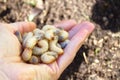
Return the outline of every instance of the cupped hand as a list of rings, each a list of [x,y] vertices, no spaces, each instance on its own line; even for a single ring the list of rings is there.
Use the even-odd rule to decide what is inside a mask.
[[[85,40],[90,34],[93,30],[94,29],[94,25],[93,24],[89,22],[85,22],[78,24],[73,20],[69,20],[67,21],[62,21],[61,23],[57,24],[54,25],[57,27],[61,27],[68,31],[69,32],[69,36],[70,42],[66,47],[64,50],[64,54],[58,58],[58,60],[50,64],[43,64],[41,63],[37,65],[29,64],[23,62],[20,56],[21,46],[17,38],[14,34],[17,30],[21,32],[23,35],[23,33],[31,31],[36,28],[36,25],[32,22],[18,22],[10,24],[0,24],[0,80],[57,80],[62,73],[70,63],[71,63],[75,56],[78,50],[81,46]]]

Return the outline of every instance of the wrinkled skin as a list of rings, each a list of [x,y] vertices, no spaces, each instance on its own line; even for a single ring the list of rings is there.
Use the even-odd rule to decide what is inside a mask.
[[[93,30],[94,29],[94,25],[89,22],[84,22],[80,24],[75,24],[77,23],[73,20],[70,20],[66,21],[62,21],[61,23],[57,24],[54,25],[57,27],[61,27],[68,31],[70,36],[69,35],[70,42],[66,47],[64,50],[64,54],[61,56],[60,56],[58,60],[50,64],[40,64],[36,65],[30,64],[25,63],[21,60],[20,53],[21,46],[17,38],[14,34],[16,30],[20,31],[22,34],[26,32],[32,31],[37,26],[32,22],[19,22],[8,24],[0,24],[0,80],[57,80],[62,73],[65,69],[72,61],[74,58],[76,54],[76,53],[81,46],[85,40]]]

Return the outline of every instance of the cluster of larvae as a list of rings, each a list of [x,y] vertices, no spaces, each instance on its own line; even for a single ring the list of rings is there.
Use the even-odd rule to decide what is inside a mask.
[[[31,32],[30,32],[23,34],[22,39],[21,41],[20,36],[18,36],[18,38],[21,42],[23,47],[23,51],[21,55],[22,59],[26,62],[28,62],[32,64],[42,63],[40,62],[48,64],[54,62],[58,57],[64,53],[63,49],[64,49],[69,42],[68,36],[69,36],[68,32],[61,28],[57,28],[51,25],[45,25],[42,29],[38,29],[38,28],[35,29]]]

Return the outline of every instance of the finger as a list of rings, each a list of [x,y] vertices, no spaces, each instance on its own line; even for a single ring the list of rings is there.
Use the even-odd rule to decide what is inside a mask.
[[[13,26],[14,32],[17,31],[21,31],[19,32],[23,33],[31,31],[36,28],[36,24],[32,22],[15,22],[17,23],[13,23],[9,24],[11,25],[12,28]]]
[[[82,28],[74,35],[70,41],[70,43],[68,44],[64,50],[64,54],[59,58],[58,63],[59,69],[60,67],[60,72],[62,73],[65,68],[71,63],[75,56],[78,50],[81,46],[85,40],[90,34],[93,30],[94,28],[94,26],[92,25],[90,26],[89,27],[89,28],[82,26],[85,28]]]
[[[54,25],[57,27],[60,27],[68,31],[74,26],[76,25],[76,21],[74,20],[67,20],[63,21]]]
[[[81,23],[72,28],[69,32],[69,36],[70,40],[80,29],[88,29],[86,30],[92,31],[93,28],[89,27],[91,26],[95,26],[91,23],[86,21],[86,22]],[[90,31],[89,33],[91,33]]]

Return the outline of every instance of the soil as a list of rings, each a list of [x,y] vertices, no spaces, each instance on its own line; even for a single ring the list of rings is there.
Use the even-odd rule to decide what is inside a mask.
[[[90,21],[94,23],[96,27],[94,31],[90,36],[79,50],[73,62],[69,66],[63,73],[59,79],[60,80],[120,80],[120,14],[120,0],[45,0],[43,1],[44,9],[41,9],[41,13],[36,16],[33,21],[36,23],[39,28],[40,28],[45,24],[53,24],[62,20],[73,19],[74,19],[78,22],[87,21],[85,20]],[[26,3],[22,0],[0,0],[0,22],[11,23],[11,22],[22,21],[26,21],[27,17],[28,17],[31,10],[35,8],[35,7],[31,5]],[[86,54],[87,58],[86,58],[88,62],[86,62],[84,57],[83,56],[84,52]]]

